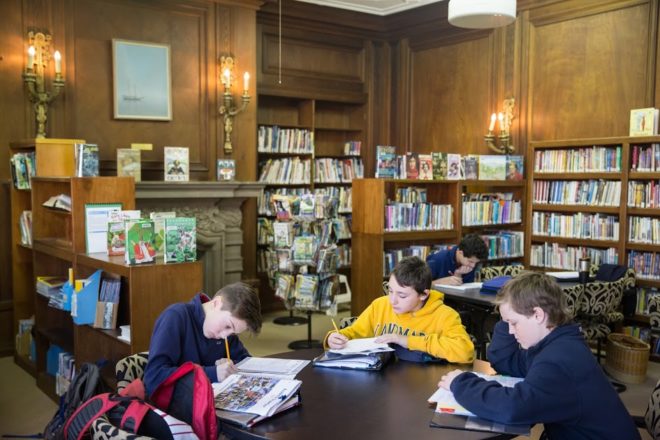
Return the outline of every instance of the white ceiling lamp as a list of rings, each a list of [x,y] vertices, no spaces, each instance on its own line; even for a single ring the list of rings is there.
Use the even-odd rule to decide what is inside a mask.
[[[516,17],[516,0],[450,0],[448,7],[448,20],[450,24],[459,27],[477,29],[484,29],[505,26],[515,21]]]

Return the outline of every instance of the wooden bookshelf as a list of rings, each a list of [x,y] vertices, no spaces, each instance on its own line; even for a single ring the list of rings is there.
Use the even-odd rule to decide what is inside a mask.
[[[660,259],[660,244],[630,242],[629,220],[634,216],[656,218],[660,217],[660,207],[634,206],[635,199],[630,197],[629,183],[636,182],[660,181],[660,171],[638,171],[632,169],[634,161],[633,153],[636,146],[648,146],[652,144],[660,143],[660,136],[646,136],[644,137],[626,137],[594,138],[532,142],[529,147],[527,168],[530,172],[531,177],[528,184],[527,218],[531,220],[533,212],[584,213],[594,213],[617,216],[619,224],[619,237],[613,240],[568,238],[564,237],[550,237],[532,234],[532,224],[528,224],[526,230],[527,241],[526,246],[527,254],[531,255],[531,243],[559,243],[574,246],[584,246],[598,248],[615,248],[618,254],[617,264],[632,266],[629,252],[634,251],[654,254]],[[534,182],[539,181],[586,180],[621,181],[621,197],[614,206],[543,204],[534,201]],[[575,150],[592,146],[621,147],[620,161],[621,169],[616,172],[568,172],[544,173],[536,171],[534,161],[537,152],[555,149]],[[660,288],[660,280],[645,278],[643,274],[637,274],[636,287],[653,287]],[[649,325],[648,317],[643,315],[636,315],[626,318],[626,323],[643,327]],[[656,361],[660,360],[660,356],[652,354],[651,359]],[[541,270],[549,270],[549,267],[536,267]],[[567,268],[574,270],[578,268]]]

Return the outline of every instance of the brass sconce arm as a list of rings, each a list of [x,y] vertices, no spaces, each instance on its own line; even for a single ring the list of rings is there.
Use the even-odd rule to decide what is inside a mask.
[[[228,89],[225,89],[223,96],[223,103],[219,109],[219,113],[223,116],[224,128],[224,150],[226,154],[231,154],[233,150],[231,138],[231,134],[233,130],[233,121],[234,117],[244,110],[250,101],[250,95],[244,92],[241,97],[241,103],[240,107],[232,107],[234,103],[234,99]]]

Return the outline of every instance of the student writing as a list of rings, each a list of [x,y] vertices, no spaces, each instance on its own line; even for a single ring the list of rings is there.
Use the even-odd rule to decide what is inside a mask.
[[[174,304],[165,309],[155,323],[149,350],[149,358],[144,377],[144,381],[147,395],[151,395],[159,385],[181,365],[188,361],[201,365],[211,382],[218,382],[237,371],[234,363],[250,355],[236,335],[246,330],[256,334],[260,331],[262,322],[258,295],[251,287],[243,283],[235,283],[226,286],[219,290],[211,300],[205,293],[198,293],[190,302]],[[229,348],[228,354],[225,343]]]
[[[400,261],[390,275],[387,295],[376,299],[364,310],[352,325],[342,330],[329,332],[325,340],[325,346],[335,349],[344,347],[349,339],[372,337],[377,336],[377,342],[398,344],[399,346],[412,351],[427,353],[433,357],[445,359],[450,362],[467,363],[473,361],[474,347],[463,325],[457,312],[443,303],[443,295],[436,291],[430,291],[431,279],[431,271],[424,261],[416,257],[408,257]]]
[[[502,320],[496,324],[493,338],[488,350],[488,359],[498,373],[525,378],[511,389],[492,381],[486,381],[469,372],[453,371],[442,377],[438,385],[452,391],[457,401],[470,411],[483,418],[506,424],[527,424],[544,423],[546,436],[551,440],[580,439],[608,440],[639,439],[639,434],[632,419],[588,347],[577,325],[569,322],[561,289],[552,278],[544,274],[530,272],[521,275],[507,283],[496,296]]]
[[[439,251],[428,256],[427,263],[431,269],[434,283],[453,285],[459,285],[474,281],[475,269],[476,265],[480,262],[487,259],[488,255],[488,249],[485,243],[479,235],[472,233],[465,236],[458,245],[446,250]]]

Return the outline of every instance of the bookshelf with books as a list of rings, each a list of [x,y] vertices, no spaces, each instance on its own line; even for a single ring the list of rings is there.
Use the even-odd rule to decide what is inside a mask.
[[[384,260],[383,256],[386,252],[407,249],[417,245],[421,257],[428,253],[432,246],[444,243],[448,245],[457,243],[461,236],[461,181],[431,181],[396,179],[383,179],[369,178],[354,180],[353,187],[352,276],[351,281],[352,296],[351,309],[352,315],[358,315],[376,298],[382,295],[381,287],[385,274]],[[427,203],[396,202],[396,200],[410,200],[416,198]],[[397,221],[404,217],[418,219],[414,221]]]
[[[34,280],[32,246],[32,176],[70,176],[74,174],[74,145],[85,140],[47,138],[45,139],[29,139],[11,142],[9,147],[10,157],[10,165],[13,180],[10,192],[11,230],[13,330],[15,334],[19,333],[19,322],[30,318],[35,313],[34,294]],[[29,342],[17,345],[14,355],[15,362],[31,374],[35,374],[35,365],[29,354],[30,346]],[[58,156],[59,160],[53,160],[53,155]]]
[[[275,194],[297,196],[307,193],[335,196],[340,202],[339,211],[341,221],[350,226],[351,196],[351,179],[364,175],[360,146],[365,142],[366,106],[363,102],[348,101],[341,99],[312,99],[305,97],[282,96],[275,94],[260,94],[258,113],[258,163],[259,180],[267,183],[263,195],[258,202],[258,212],[260,229],[275,218],[271,208],[271,196]],[[350,271],[350,231],[339,241],[338,246],[341,250],[342,272]],[[271,294],[261,298],[265,309],[279,308]],[[258,261],[263,261],[267,243],[260,239],[258,247]],[[257,270],[263,275],[266,271],[262,264]]]
[[[160,312],[169,304],[188,300],[196,292],[201,290],[203,277],[201,263],[164,264],[160,257],[156,263],[133,266],[125,264],[123,255],[109,256],[104,252],[87,253],[85,214],[85,205],[92,203],[120,203],[124,210],[135,210],[134,181],[133,177],[93,177],[89,178],[37,177],[32,180],[32,203],[34,214],[33,236],[35,241],[32,248],[34,276],[54,276],[67,279],[70,267],[76,280],[85,279],[100,270],[101,284],[108,279],[119,280],[120,288],[117,315],[118,328],[130,328],[130,339],[120,340],[120,330],[95,328],[89,325],[77,325],[70,312],[51,298],[34,292],[34,278],[32,288],[35,311],[36,361],[37,386],[54,398],[55,380],[48,367],[48,354],[55,345],[74,356],[76,365],[105,359],[109,361],[102,371],[103,378],[110,384],[114,383],[114,365],[117,360],[132,353],[147,350],[154,322]],[[70,211],[53,209],[42,205],[48,200],[63,193],[70,198]],[[78,299],[78,310],[82,308]]]
[[[660,157],[660,136],[635,136],[534,142],[530,144],[528,159],[531,176],[528,185],[528,217],[530,221],[526,229],[531,267],[577,270],[577,260],[585,252],[592,257],[592,262],[621,264],[636,269],[637,304],[634,315],[626,318],[625,326],[641,329],[649,328],[649,319],[645,312],[644,298],[655,289],[660,288]],[[548,251],[570,251],[556,254],[566,258],[563,264],[538,264],[534,257],[539,255],[539,246],[545,246]],[[574,164],[573,168],[560,168],[544,171],[543,160],[557,164]]]
[[[526,190],[526,182],[522,180],[462,180],[460,184],[462,193],[461,216],[461,237],[469,233],[477,233],[487,241],[489,249],[489,259],[481,264],[486,265],[498,265],[522,263],[524,256],[524,237]]]
[[[531,268],[553,270],[577,270],[579,259],[588,255],[594,264],[610,263],[625,264],[626,195],[628,159],[628,138],[595,138],[563,141],[535,142],[530,144],[527,168],[531,177],[528,181],[527,235],[528,263]]]

